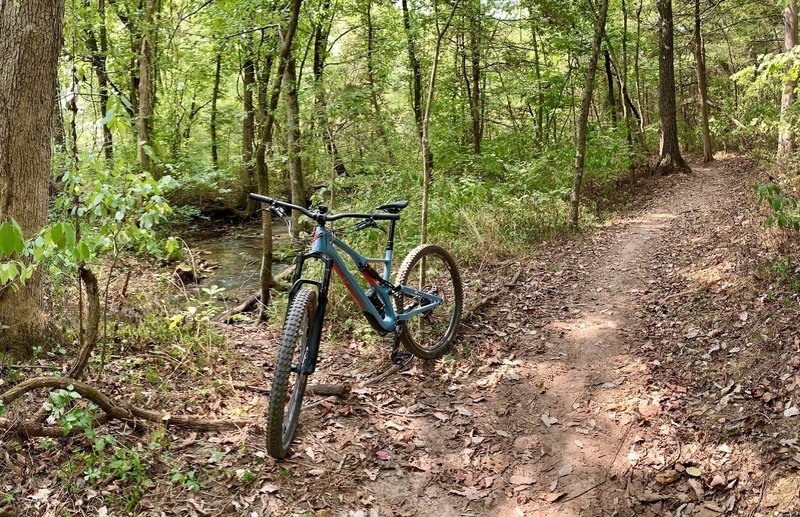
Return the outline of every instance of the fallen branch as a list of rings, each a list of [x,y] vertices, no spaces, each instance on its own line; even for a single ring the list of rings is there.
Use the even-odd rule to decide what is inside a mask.
[[[98,281],[95,275],[88,268],[80,267],[80,278],[86,287],[86,291],[88,303],[88,320],[86,330],[86,335],[81,349],[75,362],[66,375],[70,378],[80,379],[88,363],[90,357],[98,341],[99,327],[101,313],[100,308],[100,301]]]
[[[499,289],[493,293],[485,297],[464,312],[461,319],[462,323],[469,320],[477,314],[478,312],[492,303],[501,296],[507,293],[507,290]],[[503,284],[504,287],[511,287],[516,285],[523,269],[519,267],[510,282]]]
[[[88,384],[66,377],[36,377],[24,381],[0,394],[0,401],[7,406],[28,392],[40,389],[65,389],[69,386],[87,400],[91,401],[103,411],[109,420],[114,419],[131,422],[138,420],[144,420],[165,425],[206,431],[231,429],[258,423],[256,419],[210,419],[192,416],[178,415],[141,408],[130,404],[126,405],[117,404],[96,388]],[[41,427],[39,423],[21,422],[13,422],[3,418],[0,422],[0,428],[14,431],[31,436],[36,436],[36,431],[44,432],[51,428]]]
[[[350,394],[351,388],[348,384],[339,385],[335,384],[311,384],[306,387],[306,392],[315,395],[338,396],[336,397],[345,398]],[[244,389],[258,393],[269,394],[271,389],[265,387],[236,382],[231,385],[237,389]]]
[[[221,321],[228,324],[233,323],[233,316],[254,310],[260,303],[262,293],[258,292],[249,296],[238,305],[219,315],[214,320]],[[273,278],[272,288],[279,290],[288,290],[289,286],[281,281],[294,273],[294,267],[289,267]]]

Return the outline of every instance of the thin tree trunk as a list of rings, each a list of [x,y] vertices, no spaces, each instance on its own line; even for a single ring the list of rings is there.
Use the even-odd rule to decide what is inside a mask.
[[[579,220],[579,208],[585,160],[586,140],[586,133],[591,107],[594,83],[601,45],[605,31],[606,20],[608,8],[608,0],[600,0],[597,16],[592,51],[586,74],[586,82],[581,102],[581,109],[578,122],[576,126],[576,146],[575,169],[571,194],[570,217],[571,224],[577,228]]]
[[[472,144],[472,150],[475,155],[480,154],[483,135],[483,119],[481,105],[481,70],[480,63],[481,41],[481,10],[480,0],[471,2],[469,34],[470,40],[470,81],[466,83],[470,88],[470,111],[472,126],[471,130]]]
[[[611,69],[611,60],[608,48],[607,47],[604,51],[605,72],[606,74],[608,93],[608,103],[611,116],[612,125],[615,129],[617,125],[617,106],[615,96],[613,75]]]
[[[253,191],[254,187],[253,155],[255,138],[255,116],[253,100],[253,91],[255,87],[255,71],[253,57],[252,43],[249,43],[247,49],[248,54],[242,68],[243,107],[244,111],[244,117],[242,123],[242,146],[241,150],[242,160],[240,176],[240,206],[244,211],[244,216],[249,218],[255,213],[256,207],[255,203],[248,198],[248,194]]]
[[[285,73],[284,84],[285,89],[284,96],[286,107],[286,131],[289,178],[292,203],[299,206],[306,206],[301,154],[301,134],[299,116],[299,106],[297,90],[297,82],[295,60],[292,55],[288,60]],[[300,214],[294,210],[291,215],[293,236],[298,238],[300,229],[299,222]]]
[[[218,146],[217,122],[218,112],[218,101],[220,89],[220,82],[222,58],[222,49],[220,48],[217,53],[215,59],[215,68],[214,81],[212,91],[210,119],[211,156],[212,164],[212,169],[218,170],[219,157]]]
[[[46,223],[52,149],[51,144],[52,120],[54,109],[57,64],[61,41],[64,6],[63,0],[41,0],[33,2],[20,2],[12,0],[0,0],[0,124],[0,222],[14,218],[20,226],[25,238],[33,238]],[[8,353],[15,356],[29,356],[36,345],[44,344],[46,322],[41,271],[37,270],[17,291],[6,285],[0,285],[0,353]]]
[[[321,7],[320,20],[315,30],[314,41],[314,52],[312,70],[314,79],[315,103],[315,114],[326,149],[332,161],[332,173],[330,189],[332,200],[335,180],[337,176],[346,175],[347,170],[338,150],[330,125],[327,113],[327,99],[324,82],[324,70],[328,52],[327,48],[330,28],[329,14],[330,8],[330,0],[324,0]]]
[[[673,25],[672,0],[657,0],[660,23],[659,68],[659,110],[661,135],[660,146],[660,155],[656,170],[659,174],[666,175],[677,171],[688,173],[692,171],[680,153],[677,128],[677,109],[675,95]]]
[[[541,68],[541,63],[539,45],[537,34],[537,30],[538,22],[533,22],[532,29],[532,39],[534,54],[534,71],[536,83],[537,100],[536,119],[536,136],[538,144],[544,144],[547,136],[544,131],[544,88],[542,83]]]
[[[438,21],[438,5],[434,3],[435,16],[437,20],[437,36],[433,54],[425,106],[422,120],[421,145],[423,156],[423,184],[421,214],[421,243],[427,243],[427,237],[429,209],[430,185],[434,166],[433,155],[430,145],[429,133],[430,119],[434,95],[434,90],[440,55],[442,41],[451,23],[457,7],[457,2],[452,8],[450,14],[443,28],[439,28]]]
[[[644,127],[647,123],[646,114],[643,108],[644,105],[639,62],[640,49],[641,45],[641,14],[643,6],[643,0],[639,0],[636,16],[637,25],[636,34],[636,40],[634,58],[634,72],[638,107],[641,117],[639,120],[640,125],[639,130],[640,134],[644,135]]]
[[[704,42],[701,29],[700,4],[700,0],[695,0],[694,10],[694,47],[698,85],[698,90],[700,109],[702,133],[704,163],[710,163],[713,159],[713,151],[709,125],[709,111],[707,85]]]
[[[105,23],[105,0],[99,0],[98,5],[98,13],[100,20],[100,26],[99,28],[100,38],[99,45],[97,38],[93,29],[88,29],[86,42],[91,54],[90,60],[98,80],[99,92],[98,96],[99,100],[101,118],[105,119],[107,112],[107,106],[109,99],[109,79],[106,66],[107,61],[108,47],[107,29]],[[102,145],[104,156],[109,162],[113,161],[113,138],[111,130],[108,124],[103,124],[102,129],[103,141]]]
[[[798,82],[787,72],[784,78],[783,91],[781,101],[781,116],[778,141],[778,163],[785,166],[793,153],[794,145],[794,138],[791,121],[788,113],[795,100],[795,90]],[[784,30],[784,51],[789,52],[797,45],[798,28],[797,0],[789,0],[783,12]],[[787,63],[787,68],[791,68],[792,63]]]
[[[390,162],[394,162],[394,155],[391,144],[385,127],[380,104],[379,94],[376,83],[375,70],[375,29],[372,17],[372,0],[366,0],[365,22],[367,29],[367,80],[376,123],[379,135],[385,148]]]
[[[302,0],[292,0],[290,17],[281,42],[277,68],[269,97],[269,103],[266,107],[264,122],[260,128],[257,155],[259,161],[256,178],[259,192],[264,195],[269,195],[269,173],[266,163],[265,154],[271,151],[273,140],[273,133],[276,109],[278,104],[287,61],[291,53],[292,45],[297,28]],[[266,308],[270,300],[270,289],[273,283],[272,272],[272,218],[269,210],[262,210],[262,251],[260,276],[261,308],[258,320],[265,321],[267,314]],[[269,65],[263,75],[265,93],[268,85],[272,60],[268,59]]]
[[[137,159],[142,168],[148,171],[152,171],[152,161],[150,155],[153,151],[151,136],[154,96],[153,88],[154,74],[153,50],[155,41],[154,20],[155,0],[144,0],[144,10],[142,18],[143,25],[139,61],[139,76],[138,91],[139,105],[137,127]]]
[[[422,130],[422,122],[423,118],[422,103],[421,66],[416,53],[416,42],[412,31],[410,15],[407,0],[401,0],[403,15],[404,26],[406,34],[409,65],[411,72],[411,93],[412,109],[419,138],[421,143],[423,137]]]

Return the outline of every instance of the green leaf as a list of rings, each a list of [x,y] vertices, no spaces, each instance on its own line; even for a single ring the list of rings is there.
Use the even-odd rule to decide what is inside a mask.
[[[9,258],[15,253],[20,254],[21,255],[24,249],[24,239],[19,225],[12,219],[11,221],[0,224],[0,258]]]

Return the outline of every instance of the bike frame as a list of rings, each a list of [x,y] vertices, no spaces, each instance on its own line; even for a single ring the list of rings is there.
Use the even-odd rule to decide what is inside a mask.
[[[315,369],[324,317],[327,305],[331,274],[334,270],[342,281],[356,304],[371,324],[383,333],[396,332],[399,323],[427,312],[442,304],[442,298],[432,293],[427,293],[409,286],[392,284],[390,280],[393,251],[393,238],[395,221],[391,221],[389,239],[384,258],[369,258],[360,254],[342,241],[329,229],[320,224],[315,228],[310,253],[298,253],[295,264],[294,282],[289,294],[288,310],[297,291],[304,285],[316,286],[318,293],[318,301],[308,345],[308,355],[304,358],[302,372],[308,374],[313,373]],[[339,251],[350,257],[373,291],[377,294],[383,305],[383,316],[374,305],[351,272]],[[304,264],[307,259],[320,260],[324,265],[322,282],[301,278]],[[418,306],[398,315],[392,302],[392,296],[406,296],[416,300]],[[380,275],[371,267],[370,263],[383,263],[383,271]]]

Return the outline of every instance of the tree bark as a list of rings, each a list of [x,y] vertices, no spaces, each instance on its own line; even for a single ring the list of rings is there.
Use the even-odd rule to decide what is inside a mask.
[[[703,147],[703,159],[704,163],[710,163],[713,159],[713,150],[709,125],[709,112],[704,42],[701,29],[700,4],[700,0],[695,0],[694,4],[694,47],[698,85],[698,92],[700,109]]]
[[[220,89],[220,82],[222,58],[222,49],[219,49],[215,58],[215,68],[214,81],[212,91],[210,119],[211,156],[213,170],[218,170],[219,157],[218,148],[217,120],[218,114],[218,108],[217,108]]]
[[[615,96],[614,81],[611,68],[611,60],[608,48],[607,47],[604,51],[605,70],[607,82],[608,94],[608,103],[610,111],[612,123],[612,127],[617,128],[617,108]]]
[[[292,0],[290,17],[280,45],[277,68],[274,80],[272,84],[263,124],[259,130],[259,138],[257,156],[261,156],[262,162],[258,168],[256,178],[259,192],[264,195],[269,195],[269,176],[264,155],[271,150],[273,143],[273,133],[276,111],[280,96],[281,88],[287,62],[291,54],[292,45],[297,28],[302,0]],[[272,274],[272,218],[269,210],[262,210],[262,257],[260,274],[261,282],[260,290],[261,294],[261,309],[258,320],[265,320],[268,312],[263,309],[270,303],[270,289],[273,283]],[[271,59],[263,78],[265,93],[270,74]]]
[[[542,84],[541,67],[541,61],[539,45],[537,34],[537,28],[538,22],[533,22],[532,31],[532,39],[534,55],[534,71],[536,83],[537,100],[536,119],[536,137],[539,145],[546,143],[547,135],[544,131],[544,85]]]
[[[52,118],[54,110],[57,63],[61,42],[64,0],[35,0],[20,2],[13,0],[0,0],[0,222],[13,217],[19,224],[26,238],[33,238],[46,223],[51,164],[51,142]],[[41,271],[37,271],[17,292],[6,286],[0,286],[0,352],[20,356],[30,356],[34,345],[44,342],[46,322]]]
[[[672,0],[657,0],[660,23],[659,68],[659,109],[661,136],[659,161],[656,167],[656,172],[665,175],[675,172],[691,172],[690,168],[681,155],[678,140],[676,99],[675,95],[673,25]]]
[[[151,136],[153,109],[154,102],[153,87],[154,72],[153,51],[155,41],[154,20],[155,0],[144,0],[144,8],[142,18],[143,29],[142,27],[141,48],[139,59],[139,72],[138,93],[139,105],[137,127],[137,159],[142,168],[148,171],[152,171],[152,161],[150,155],[153,150],[151,143]]]
[[[315,98],[315,115],[319,126],[319,130],[332,163],[332,179],[330,187],[332,200],[335,178],[338,176],[347,174],[347,170],[338,150],[327,114],[327,99],[324,82],[324,70],[328,52],[327,48],[331,21],[329,22],[330,0],[324,0],[321,7],[320,20],[314,32],[314,52],[312,68],[312,73],[314,78]]]
[[[784,77],[783,90],[781,101],[781,116],[778,141],[778,163],[785,166],[791,157],[794,147],[794,135],[792,129],[792,123],[788,113],[795,101],[795,90],[798,82],[787,72]],[[792,50],[797,43],[798,28],[797,5],[797,0],[789,0],[783,12],[784,30],[784,51],[788,52]],[[787,63],[787,69],[792,67],[792,63]]]
[[[599,56],[600,48],[604,36],[608,7],[608,0],[600,0],[595,28],[595,33],[592,48],[592,52],[586,74],[586,82],[581,102],[581,109],[576,127],[576,145],[575,168],[571,193],[570,216],[570,223],[577,228],[579,220],[579,207],[585,161],[586,139],[586,134],[591,107],[594,83]]]
[[[375,74],[375,29],[372,17],[372,0],[366,0],[365,22],[367,30],[367,80],[374,114],[379,136],[383,142],[385,148],[390,162],[394,162],[394,155],[390,141],[384,124]]]
[[[301,134],[299,116],[299,108],[295,60],[292,55],[288,60],[286,68],[284,82],[285,90],[284,95],[286,107],[286,130],[289,178],[292,204],[300,206],[306,206],[301,154]],[[299,220],[301,213],[292,210],[292,229],[293,237],[298,237],[300,229]]]
[[[404,26],[406,34],[408,56],[411,73],[411,93],[412,109],[417,130],[421,142],[423,137],[422,130],[422,121],[423,117],[422,104],[421,67],[419,60],[416,53],[416,40],[412,31],[410,15],[407,0],[401,0],[403,15]]]
[[[470,45],[470,80],[466,82],[468,89],[470,103],[472,151],[475,155],[480,154],[483,135],[483,124],[480,57],[481,49],[481,5],[479,0],[471,2],[469,15],[470,19],[469,29]]]
[[[253,98],[253,91],[255,87],[255,73],[252,44],[248,43],[247,52],[248,54],[242,67],[242,75],[243,101],[244,117],[242,123],[242,133],[241,152],[242,160],[240,176],[240,206],[244,211],[244,215],[249,218],[255,213],[256,207],[255,203],[248,198],[248,194],[253,191],[254,185],[253,155],[255,138],[255,116]]]
[[[433,53],[425,107],[422,120],[421,145],[423,156],[423,181],[421,215],[421,243],[427,243],[427,237],[429,210],[430,186],[434,164],[432,150],[430,146],[429,127],[434,94],[434,90],[439,62],[442,41],[451,23],[458,4],[454,4],[443,28],[439,28],[437,4],[434,3],[435,14],[436,18],[437,36]]]
[[[109,99],[109,77],[107,71],[108,39],[105,18],[105,0],[99,0],[98,5],[98,13],[101,20],[99,30],[99,45],[97,38],[93,29],[87,29],[87,45],[91,53],[90,60],[98,80],[100,113],[103,120],[107,114],[107,106]],[[108,124],[103,124],[102,128],[103,142],[102,146],[105,159],[110,162],[113,161],[113,138],[111,130]]]

